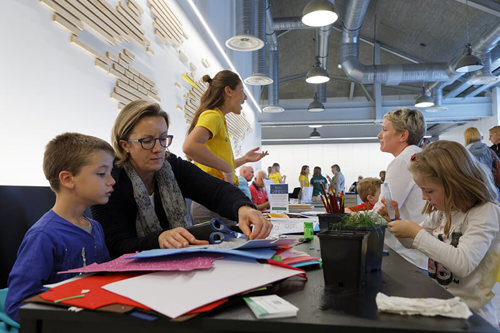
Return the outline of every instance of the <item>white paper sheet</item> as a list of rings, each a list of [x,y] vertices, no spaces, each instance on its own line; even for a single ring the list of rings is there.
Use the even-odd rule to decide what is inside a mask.
[[[202,270],[186,272],[157,272],[115,282],[102,287],[107,290],[129,298],[145,305],[171,318],[176,318],[194,309],[212,302],[283,279],[299,274],[299,271],[266,264],[261,264],[251,259],[231,257],[214,262],[214,268],[207,270]]]
[[[304,222],[313,222],[313,228],[319,228],[319,220],[317,216],[314,216],[306,218],[270,218],[273,225],[273,229],[271,230],[270,237],[276,237],[281,234],[300,233],[304,233]]]

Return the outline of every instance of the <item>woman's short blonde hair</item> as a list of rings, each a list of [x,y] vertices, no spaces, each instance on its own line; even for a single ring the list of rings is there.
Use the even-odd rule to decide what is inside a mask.
[[[114,126],[112,130],[112,135],[111,139],[114,150],[118,159],[116,163],[119,167],[129,160],[128,154],[123,149],[120,144],[120,140],[128,140],[136,125],[142,118],[150,116],[157,117],[164,117],[168,129],[169,125],[169,119],[167,113],[161,109],[160,104],[145,100],[138,100],[131,102],[124,107],[116,118]]]
[[[465,145],[466,146],[473,142],[480,141],[481,139],[481,134],[477,128],[473,127],[469,127],[464,131],[464,135]]]
[[[463,145],[453,141],[439,140],[429,145],[421,152],[414,155],[408,168],[411,173],[420,175],[430,182],[443,187],[445,199],[444,197],[445,214],[447,221],[445,227],[445,234],[447,234],[451,225],[451,211],[458,210],[465,212],[475,206],[488,202],[496,202],[497,196],[496,189],[490,172],[485,169]],[[430,213],[436,210],[428,201],[423,209],[423,213]]]
[[[402,132],[407,129],[409,134],[408,136],[407,143],[410,145],[418,145],[422,139],[425,133],[426,129],[426,125],[425,120],[423,114],[418,110],[405,108],[401,108],[390,111],[384,115],[384,119],[391,121],[394,128],[397,132]]]

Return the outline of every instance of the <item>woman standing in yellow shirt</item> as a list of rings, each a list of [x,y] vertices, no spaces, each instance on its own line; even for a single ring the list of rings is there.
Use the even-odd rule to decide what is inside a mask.
[[[300,175],[299,178],[299,182],[301,189],[304,187],[308,187],[309,185],[309,181],[308,177],[309,173],[309,166],[307,165],[303,165],[301,169]]]
[[[234,172],[236,168],[246,163],[258,161],[269,154],[265,151],[258,153],[259,147],[250,150],[243,156],[237,159],[234,158],[226,122],[225,115],[232,113],[239,115],[246,98],[241,80],[237,74],[228,70],[223,70],[216,74],[213,79],[208,75],[203,76],[203,81],[209,84],[208,88],[202,96],[199,107],[194,116],[182,149],[187,157],[193,160],[196,165],[209,174],[233,184],[238,185],[238,180]],[[195,223],[204,221],[216,215],[209,215],[210,211],[203,206],[193,203],[191,210]]]

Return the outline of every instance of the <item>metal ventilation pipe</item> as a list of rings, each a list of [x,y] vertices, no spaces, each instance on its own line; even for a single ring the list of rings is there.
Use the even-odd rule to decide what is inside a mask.
[[[246,78],[245,82],[252,85],[266,85],[272,83],[273,80],[267,75],[266,68],[266,47],[265,46],[252,53],[253,70],[252,75]],[[253,3],[253,9],[250,14],[253,20],[255,36],[264,41],[266,40],[266,9],[264,0],[255,0]]]
[[[277,37],[275,31],[272,29],[273,25],[273,20],[271,12],[269,0],[265,0],[266,22],[266,41],[268,52],[268,57],[269,73],[273,81],[268,87],[268,106],[263,109],[264,112],[281,112],[285,110],[279,104],[279,74],[278,43]]]
[[[368,0],[352,0],[347,3],[346,14],[344,19],[341,48],[341,61],[342,67],[347,76],[361,83],[379,83],[387,85],[396,85],[403,82],[447,81],[454,73],[448,64],[442,63],[413,64],[393,65],[363,65],[359,60],[359,32],[370,1]]]
[[[331,33],[332,29],[332,25],[327,25],[329,26],[324,26],[320,27],[316,30],[317,34],[317,52],[316,52],[321,67],[326,70],[327,66],[328,52],[329,44],[329,40]],[[323,103],[326,102],[326,83],[321,84],[317,84],[316,91],[318,98],[318,100]]]

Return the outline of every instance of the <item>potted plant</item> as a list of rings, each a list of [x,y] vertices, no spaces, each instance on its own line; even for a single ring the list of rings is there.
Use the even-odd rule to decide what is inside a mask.
[[[378,214],[368,211],[355,213],[351,215],[319,214],[320,227],[323,226],[322,230],[318,235],[320,239],[321,254],[323,262],[323,270],[326,286],[345,291],[357,291],[364,286],[366,279],[366,274],[376,270],[380,270],[383,250],[383,244],[387,222]]]

